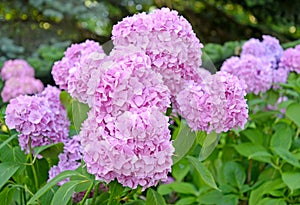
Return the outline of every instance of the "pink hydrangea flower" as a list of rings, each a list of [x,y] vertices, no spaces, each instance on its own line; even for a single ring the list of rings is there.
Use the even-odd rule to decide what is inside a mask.
[[[42,91],[44,87],[42,82],[40,80],[30,77],[25,76],[21,77],[12,77],[10,78],[6,81],[5,82],[1,95],[3,102],[7,102],[11,99],[12,99],[21,95],[32,94],[38,93]]]
[[[158,108],[164,113],[170,104],[170,91],[163,83],[162,76],[151,69],[150,59],[143,51],[120,56],[117,53],[115,57],[112,53],[110,60],[101,65],[102,68],[94,72],[88,84],[92,86],[97,85],[94,95],[94,105],[99,112],[104,114],[109,113],[116,115],[120,112],[126,111],[132,108],[152,107],[153,106]]]
[[[170,132],[168,128],[168,117],[164,116],[161,112],[153,108],[144,108],[125,112],[117,117],[113,117],[109,115],[99,122],[97,114],[94,110],[90,110],[87,120],[83,123],[80,135],[84,159],[86,163],[88,172],[95,175],[97,179],[109,182],[116,179],[125,186],[135,188],[140,184],[144,189],[157,184],[160,180],[167,181],[167,173],[171,171],[172,159],[171,157],[174,151],[170,138]]]
[[[176,93],[182,89],[182,79],[187,80],[193,80],[198,81],[200,78],[197,71],[201,64],[201,49],[203,46],[193,31],[189,22],[183,17],[178,15],[177,11],[171,11],[167,8],[162,8],[148,14],[143,13],[134,15],[134,16],[125,18],[112,28],[112,38],[116,49],[126,50],[127,46],[132,45],[141,48],[150,57],[152,69],[160,73],[163,77],[164,82],[168,87],[172,93]]]
[[[189,126],[193,130],[200,130],[208,132],[214,131],[218,133],[225,131],[225,132],[233,128],[244,127],[248,117],[248,113],[246,101],[244,98],[245,94],[244,85],[239,81],[237,77],[225,72],[218,72],[215,74],[207,77],[199,84],[192,81],[188,82],[186,88],[176,95],[176,101],[178,104],[178,111],[181,116],[186,119]]]
[[[6,112],[6,116],[5,121],[7,125],[10,129],[16,129],[19,133],[19,143],[22,149],[28,153],[31,147],[41,146],[63,141],[67,139],[68,135],[70,122],[67,117],[66,111],[59,101],[36,95],[34,96],[20,96],[11,100],[7,107]],[[47,95],[46,92],[51,92],[54,90],[47,87],[42,95],[51,96],[52,94]],[[55,92],[55,98],[59,100],[59,92]]]
[[[64,148],[63,153],[59,154],[59,161],[57,165],[52,167],[49,171],[49,177],[48,182],[62,172],[68,170],[76,170],[81,164],[82,155],[82,151],[79,138],[78,136],[74,136],[71,138],[67,139],[64,143]],[[62,185],[70,179],[66,179],[58,183],[58,185]]]
[[[103,53],[103,50],[101,46],[97,42],[90,40],[86,40],[85,42],[78,44],[73,44],[65,51],[64,56],[60,61],[55,62],[51,72],[54,80],[55,82],[60,88],[68,91],[68,81],[70,74],[70,69],[77,66],[83,56],[85,56],[95,52]],[[75,73],[74,69],[71,73],[73,80],[74,81],[78,75],[75,76],[76,71]],[[80,79],[77,80],[80,81]]]
[[[297,48],[289,48],[285,50],[281,58],[280,65],[280,66],[282,69],[286,69],[291,71],[295,71],[296,73],[300,73],[300,47],[295,47]]]
[[[1,76],[4,81],[5,81],[13,77],[34,77],[34,70],[25,60],[21,59],[14,59],[16,60],[11,60],[5,61],[3,66],[1,70]]]
[[[258,58],[252,55],[243,55],[240,57],[232,57],[226,60],[221,67],[221,71],[225,71],[234,75],[238,77],[247,86],[246,91],[248,93],[252,93],[257,94],[261,92],[265,92],[271,88],[273,80],[273,71],[271,68],[271,63],[266,62],[262,61]]]

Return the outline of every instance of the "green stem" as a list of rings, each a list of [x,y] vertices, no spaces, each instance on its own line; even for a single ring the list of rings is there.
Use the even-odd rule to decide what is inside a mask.
[[[95,187],[94,190],[95,188],[94,192],[92,202],[91,204],[95,204],[96,200],[96,198],[98,194],[100,187],[100,182],[98,182],[95,184]]]
[[[80,201],[80,205],[83,205],[87,199],[93,187],[94,183],[91,183],[91,184],[85,194],[81,202]]]
[[[36,189],[37,191],[39,187],[38,181],[37,174],[34,164],[33,157],[32,159],[33,151],[31,145],[31,140],[29,140],[29,151],[30,149],[29,157],[31,164],[32,171],[33,173],[34,181]]]

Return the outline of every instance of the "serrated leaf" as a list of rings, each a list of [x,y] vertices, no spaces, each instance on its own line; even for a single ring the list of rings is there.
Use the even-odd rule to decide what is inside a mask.
[[[78,185],[82,183],[86,183],[88,181],[84,180],[84,181],[77,180],[73,181],[70,181],[65,183],[58,189],[54,195],[52,200],[51,205],[64,205],[68,204],[68,203],[72,197],[72,193],[73,194],[75,189]]]
[[[1,163],[0,164],[0,189],[4,186],[9,179],[14,175],[19,168],[20,167],[19,164],[17,164],[13,162],[3,162]]]
[[[186,122],[182,120],[181,123],[179,132],[177,138],[173,141],[173,145],[175,149],[175,152],[172,159],[173,159],[173,164],[175,164],[179,161],[185,156],[187,155],[187,154],[193,146],[195,142],[196,138],[196,134],[193,132],[191,130],[188,126]]]
[[[300,104],[298,103],[292,103],[287,107],[286,112],[286,116],[290,119],[299,127],[300,127],[300,114],[299,116]]]
[[[292,192],[295,190],[300,188],[300,172],[285,172],[283,173],[282,174],[282,179],[285,184],[290,188]]]
[[[300,168],[300,164],[299,161],[292,153],[285,149],[280,147],[274,147],[273,146],[272,151],[287,162],[296,167]]]
[[[213,132],[211,133],[206,135],[206,137],[204,141],[199,155],[199,159],[200,161],[204,161],[212,153],[216,147],[218,143],[218,137],[217,133]]]
[[[270,144],[271,147],[280,147],[287,150],[291,147],[292,141],[293,132],[290,126],[285,123],[280,123],[275,126],[275,128],[276,130],[271,139]]]
[[[166,205],[166,203],[164,199],[160,194],[153,190],[154,189],[149,188],[147,192],[146,199],[146,205]]]
[[[203,181],[209,186],[214,189],[219,190],[219,188],[217,186],[212,174],[211,173],[200,161],[195,158],[191,156],[187,156],[187,158],[190,163],[195,169],[199,174]]]
[[[50,181],[44,186],[35,193],[30,199],[27,203],[29,204],[33,204],[37,202],[34,202],[37,200],[48,191],[53,187],[59,182],[69,177],[80,175],[77,171],[74,171],[68,170],[59,174]],[[86,179],[85,175],[84,177],[83,175],[83,179]]]

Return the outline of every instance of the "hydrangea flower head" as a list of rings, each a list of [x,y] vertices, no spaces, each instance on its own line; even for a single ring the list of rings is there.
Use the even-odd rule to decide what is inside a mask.
[[[269,62],[262,61],[258,58],[252,55],[243,55],[240,57],[232,57],[226,60],[221,67],[221,71],[225,71],[238,77],[246,86],[246,92],[249,93],[253,92],[255,95],[261,92],[265,92],[271,88],[273,79],[273,71],[271,68],[271,63]]]
[[[164,82],[169,88],[172,94],[182,89],[182,79],[187,80],[193,80],[197,81],[199,77],[197,71],[201,64],[201,49],[203,46],[193,31],[189,22],[183,17],[178,15],[177,11],[171,11],[167,8],[162,8],[148,14],[143,13],[134,15],[135,16],[124,18],[123,20],[113,27],[112,38],[116,49],[122,49],[129,45],[133,45],[142,49],[143,49],[150,58],[152,69],[160,73],[163,77]]]
[[[39,80],[31,77],[24,76],[22,77],[12,77],[5,81],[5,82],[1,95],[3,102],[7,102],[11,99],[12,99],[21,95],[31,94],[35,94],[40,92],[42,91],[44,87],[43,83]]]
[[[78,136],[74,136],[71,138],[67,139],[64,143],[64,148],[63,153],[59,154],[59,161],[57,165],[52,167],[49,171],[49,179],[47,180],[50,180],[62,172],[68,170],[74,170],[78,168],[81,164],[82,155],[82,151],[79,138]],[[66,182],[70,179],[66,179],[58,183],[60,186]]]
[[[126,111],[117,117],[107,115],[104,120],[98,123],[96,111],[90,110],[87,120],[83,123],[80,135],[83,151],[84,160],[86,163],[88,172],[95,175],[97,179],[109,182],[116,179],[125,186],[135,188],[140,185],[145,188],[155,185],[161,180],[167,180],[167,174],[170,172],[172,163],[172,156],[174,149],[170,140],[170,132],[168,128],[168,118],[159,111],[153,108],[148,108],[144,109],[138,109],[130,111]]]
[[[77,44],[73,44],[65,51],[64,56],[60,61],[56,61],[53,66],[52,71],[52,75],[55,82],[60,88],[61,89],[67,90],[68,89],[68,85],[69,71],[80,62],[80,59],[84,56],[94,52],[98,52],[103,53],[103,50],[101,46],[97,42],[90,40],[86,40],[85,42]]]
[[[116,57],[112,56],[110,61],[108,61],[102,65],[103,68],[97,71],[90,80],[97,85],[94,96],[94,105],[99,112],[104,113],[111,113],[114,115],[121,111],[126,111],[132,108],[151,107],[153,106],[158,108],[164,113],[170,104],[170,91],[163,83],[161,75],[152,70],[149,57],[143,52],[137,52],[121,56],[116,55]]]
[[[44,97],[36,95],[34,96],[20,96],[11,100],[7,107],[6,112],[6,119],[5,119],[7,126],[11,129],[16,129],[19,133],[19,143],[22,149],[29,153],[30,145],[32,148],[37,146],[41,146],[63,141],[67,138],[69,129],[70,122],[67,118],[67,114],[62,105],[57,109],[58,105],[54,105],[51,103],[56,103],[60,104],[60,102],[55,102],[50,100]],[[46,93],[49,89],[45,90]]]
[[[1,70],[1,76],[4,81],[5,81],[13,77],[34,77],[34,70],[25,60],[21,59],[14,59],[16,60],[11,60],[5,61],[3,66]]]
[[[286,69],[290,71],[295,71],[296,73],[300,73],[300,47],[295,47],[297,48],[289,48],[285,50],[281,58],[280,65],[281,68]]]

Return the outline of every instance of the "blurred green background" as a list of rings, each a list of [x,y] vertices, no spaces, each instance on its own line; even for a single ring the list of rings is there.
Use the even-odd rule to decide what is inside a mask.
[[[195,0],[92,0],[1,0],[0,5],[0,67],[6,59],[22,58],[28,61],[36,70],[36,77],[42,79],[44,83],[52,83],[50,71],[54,61],[61,59],[66,48],[72,43],[78,43],[90,38],[103,44],[110,40],[112,26],[125,17],[140,12],[163,7],[168,7],[176,10],[191,23],[195,32],[200,40],[205,46],[204,51],[217,69],[227,57],[239,53],[242,42],[252,37],[259,38],[264,34],[268,34],[278,38],[285,47],[289,47],[299,43],[300,35],[300,1],[296,0],[285,1],[281,0],[229,0],[211,0],[205,1]],[[208,66],[205,61],[204,66]]]

